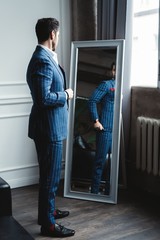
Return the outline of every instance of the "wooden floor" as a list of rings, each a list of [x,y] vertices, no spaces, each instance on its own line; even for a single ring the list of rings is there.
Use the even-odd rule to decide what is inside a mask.
[[[75,236],[66,239],[79,240],[160,240],[160,199],[156,197],[146,195],[130,193],[126,190],[120,190],[117,205],[72,199],[66,198],[62,198],[63,194],[59,193],[56,199],[57,207],[62,210],[70,210],[70,215],[69,217],[56,221],[65,226],[76,230]],[[37,202],[38,188],[36,185],[22,188],[12,189],[12,199],[13,215],[30,234],[37,240],[45,240],[50,238],[40,236],[40,228],[37,224]]]

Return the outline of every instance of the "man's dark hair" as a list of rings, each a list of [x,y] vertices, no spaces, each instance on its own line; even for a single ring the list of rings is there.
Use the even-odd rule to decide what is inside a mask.
[[[49,36],[52,31],[57,32],[59,28],[59,21],[57,19],[53,18],[43,18],[38,20],[36,25],[35,28],[36,34],[38,41],[38,43],[41,43],[49,39]]]

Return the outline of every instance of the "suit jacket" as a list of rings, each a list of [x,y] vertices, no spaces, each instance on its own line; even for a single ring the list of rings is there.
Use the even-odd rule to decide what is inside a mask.
[[[33,105],[31,111],[29,121],[29,130],[28,134],[30,138],[34,139],[38,137],[44,137],[48,139],[53,141],[57,141],[65,139],[67,135],[67,129],[68,113],[66,95],[64,91],[65,87],[65,76],[64,72],[60,66],[54,61],[52,54],[40,46],[37,46],[33,54],[28,66],[27,73],[27,82],[29,86],[31,93],[33,101]]]
[[[101,83],[95,90],[91,96],[88,102],[90,115],[92,120],[93,121],[97,119],[99,119],[100,123],[102,124],[104,128],[107,132],[111,132],[112,131],[113,121],[114,102],[115,86],[115,80],[105,80],[101,82]],[[100,109],[98,112],[98,104],[100,104]]]

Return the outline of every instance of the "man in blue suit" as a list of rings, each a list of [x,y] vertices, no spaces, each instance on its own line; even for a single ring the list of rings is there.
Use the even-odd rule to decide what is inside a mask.
[[[61,211],[55,208],[55,197],[60,179],[63,141],[67,137],[68,115],[68,108],[67,101],[73,98],[73,93],[72,89],[66,89],[65,84],[65,75],[63,69],[59,66],[55,50],[57,46],[59,37],[59,22],[54,18],[43,18],[38,20],[35,29],[38,41],[38,44],[32,56],[27,69],[27,83],[28,83],[33,101],[33,105],[31,111],[29,121],[29,137],[34,140],[38,157],[39,167],[39,190],[38,213],[38,222],[41,226],[41,231],[42,235],[54,237],[66,237],[74,235],[75,231],[64,227],[56,223],[55,220],[69,215],[69,211]]]
[[[114,106],[115,83],[115,64],[113,63],[111,67],[111,71],[112,77],[110,80],[103,80],[90,97],[88,102],[90,115],[94,125],[94,127],[97,131],[96,138],[96,150],[95,159],[93,167],[93,175],[92,179],[91,192],[96,194],[99,193],[99,189],[103,171],[107,157],[107,154],[111,153],[112,139],[113,114]],[[107,183],[105,189],[105,194],[108,194],[109,191]],[[100,111],[98,111],[98,104],[100,104]]]

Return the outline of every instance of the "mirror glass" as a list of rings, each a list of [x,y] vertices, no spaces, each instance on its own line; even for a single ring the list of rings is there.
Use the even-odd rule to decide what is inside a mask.
[[[72,42],[71,54],[70,77],[70,86],[74,91],[74,99],[69,102],[69,133],[66,145],[65,179],[64,190],[64,196],[69,197],[88,200],[112,203],[116,203],[117,201],[119,158],[120,132],[121,124],[121,99],[123,59],[124,40],[101,40],[99,41],[80,41]]]

